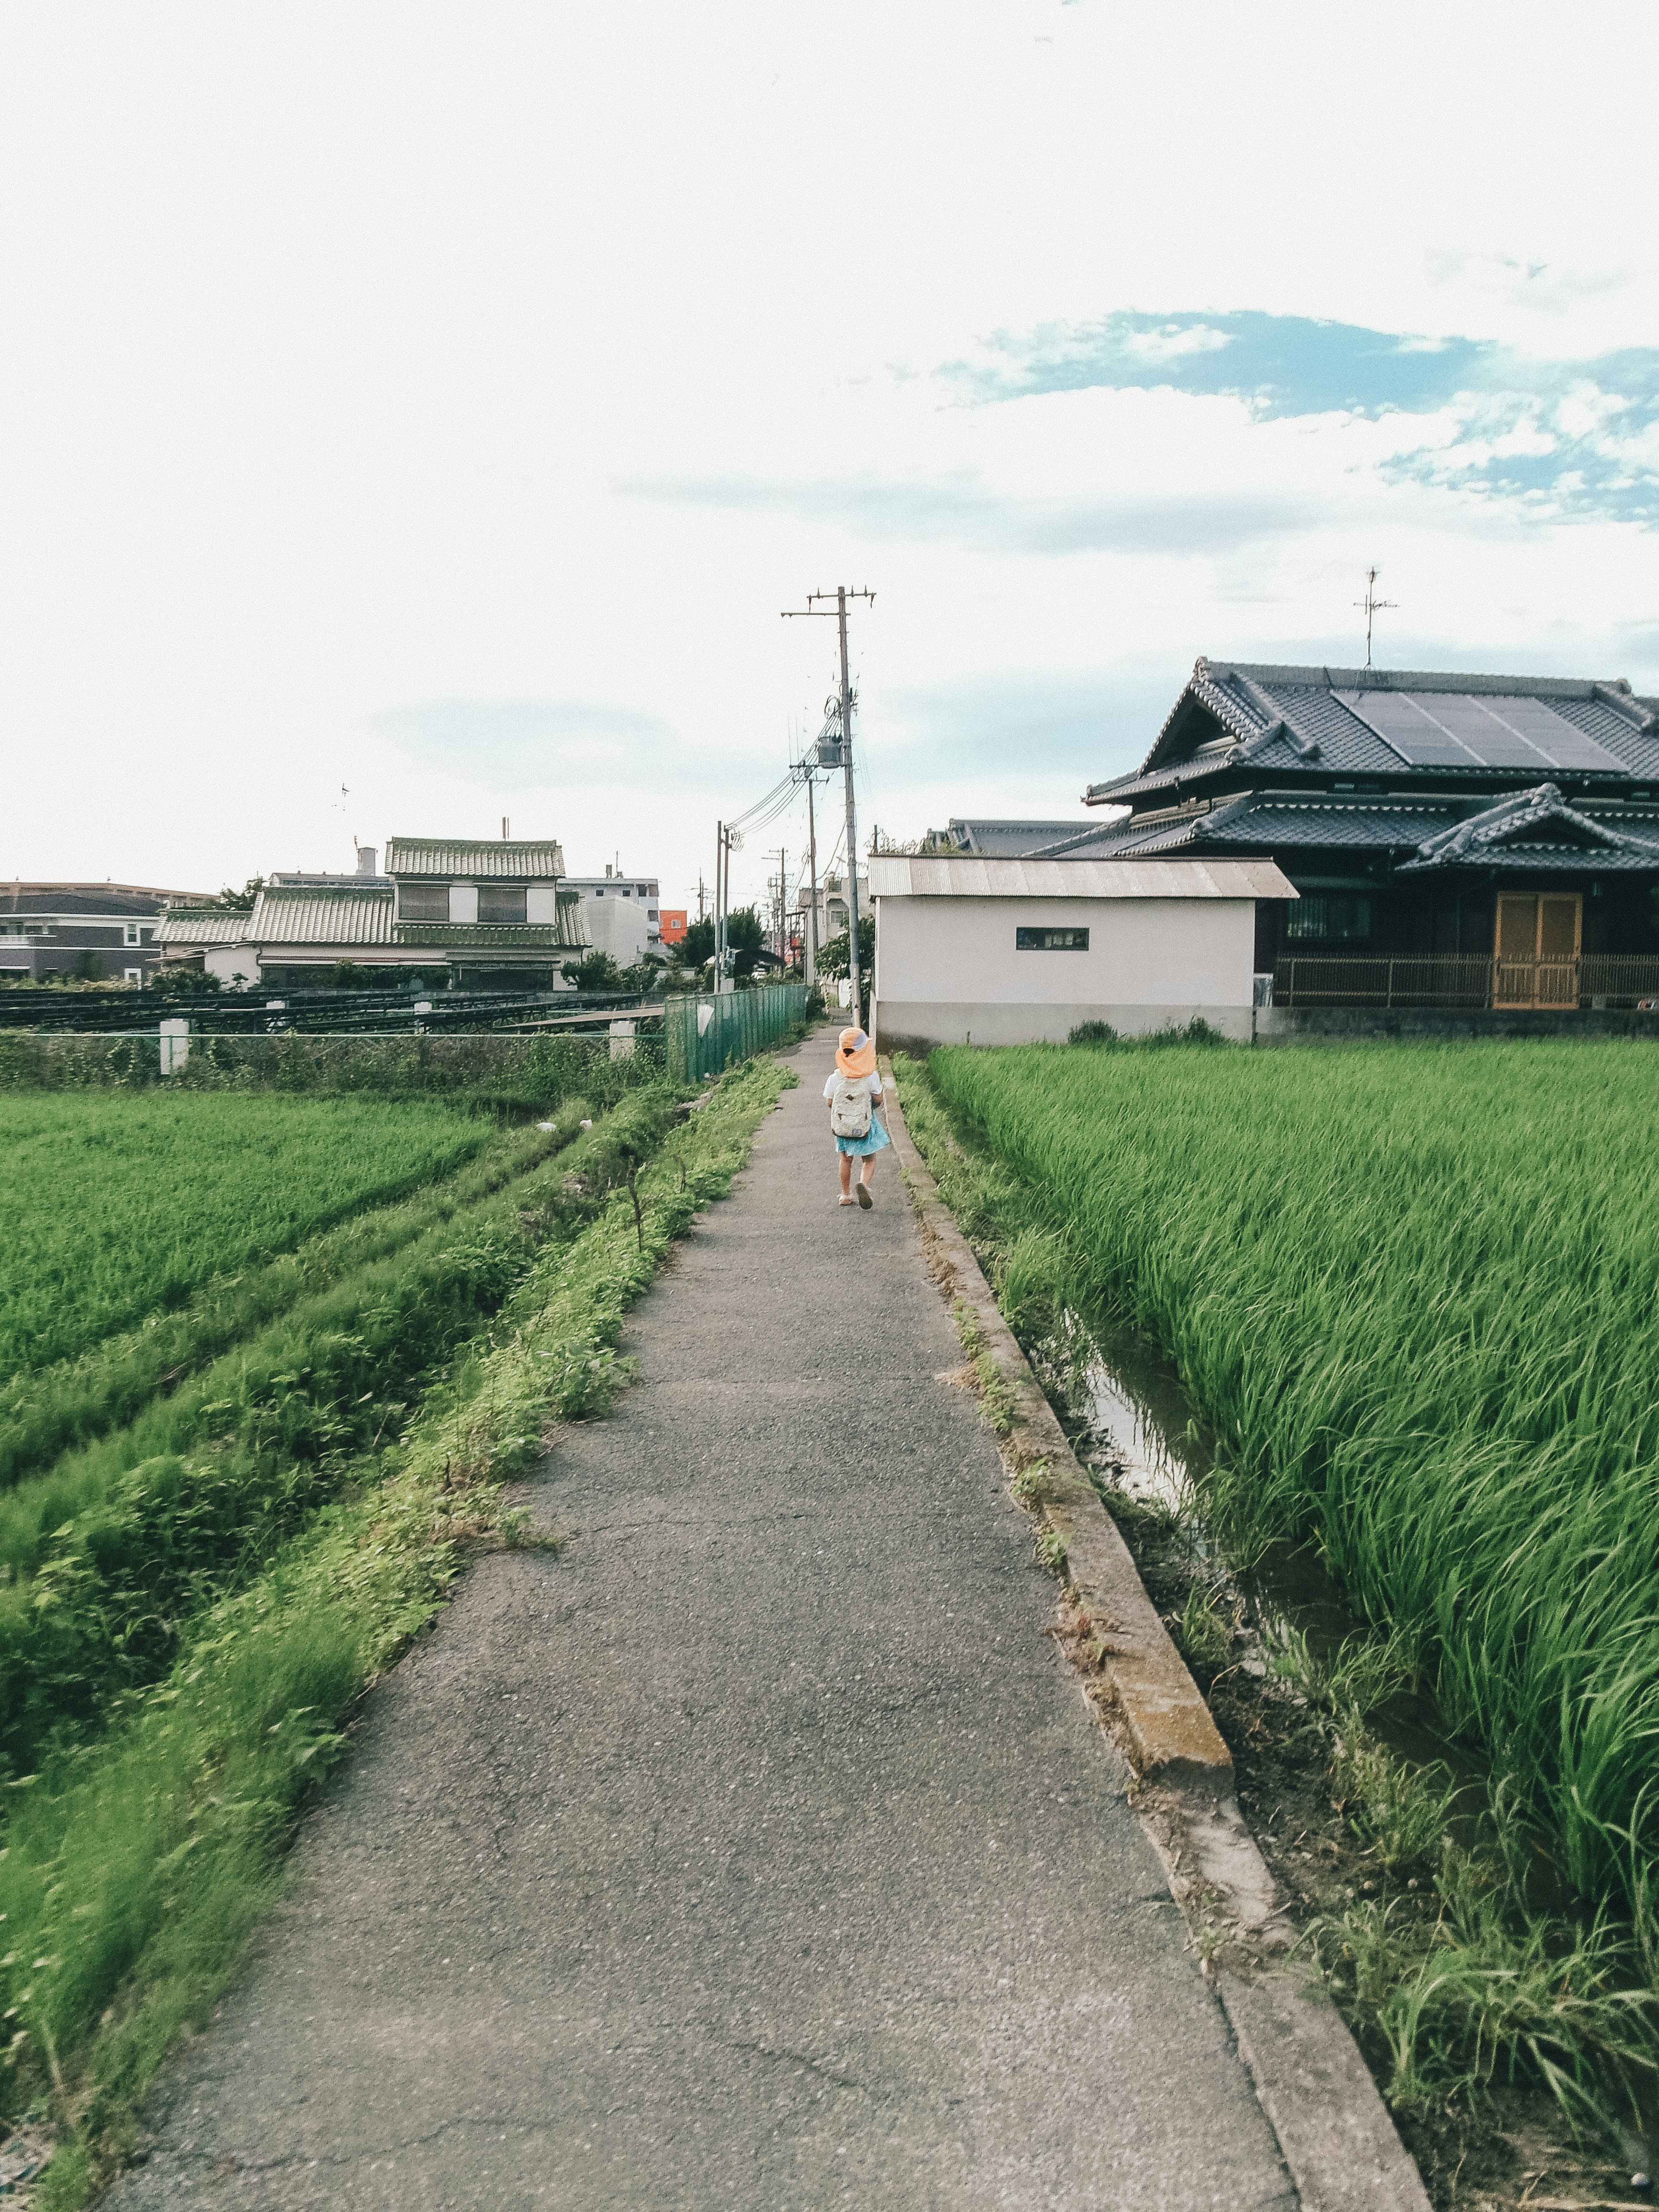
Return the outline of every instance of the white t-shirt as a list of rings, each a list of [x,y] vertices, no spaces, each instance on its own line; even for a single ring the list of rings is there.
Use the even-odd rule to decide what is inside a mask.
[[[826,1102],[833,1099],[838,1085],[845,1083],[849,1091],[866,1090],[875,1103],[882,1102],[884,1092],[880,1077],[875,1071],[861,1078],[844,1078],[836,1071],[830,1073],[823,1087],[823,1097]]]

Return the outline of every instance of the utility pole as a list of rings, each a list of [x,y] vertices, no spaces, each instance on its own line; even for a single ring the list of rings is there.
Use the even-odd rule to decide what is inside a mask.
[[[862,598],[873,605],[874,592],[839,586],[833,595],[827,592],[809,593],[805,610],[785,611],[784,618],[830,613],[828,607],[820,609],[815,602],[835,598],[839,634],[841,755],[844,777],[848,878],[850,1004],[854,1027],[863,1027],[860,967],[860,940],[857,879],[857,848],[852,741],[852,706],[847,624],[848,600]]]
[[[726,855],[726,828],[724,821],[717,822],[716,873],[714,889],[714,938],[713,967],[713,989],[717,994],[722,988],[723,917],[721,884]]]
[[[1372,665],[1372,628],[1375,611],[1397,609],[1397,603],[1379,600],[1375,598],[1374,588],[1379,572],[1374,564],[1368,569],[1365,597],[1362,601],[1352,603],[1355,607],[1364,611],[1367,616],[1365,668],[1369,671]]]
[[[809,824],[808,864],[809,881],[809,901],[804,971],[805,982],[809,989],[816,987],[817,940],[816,842],[813,799],[814,775],[810,761],[805,772]]]
[[[717,871],[714,888],[715,960],[714,990],[718,993],[735,989],[734,979],[728,973],[730,895],[730,861],[732,851],[742,845],[742,836],[734,828],[722,821],[717,824]]]
[[[773,916],[776,939],[775,949],[781,961],[784,957],[784,912],[787,896],[787,848],[779,848],[780,868],[776,881],[776,894]]]
[[[700,870],[697,889],[697,897],[698,901],[697,917],[700,925],[705,918],[705,887],[703,879]]]

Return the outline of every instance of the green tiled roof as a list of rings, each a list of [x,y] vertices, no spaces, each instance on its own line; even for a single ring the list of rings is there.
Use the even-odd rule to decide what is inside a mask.
[[[461,881],[479,880],[546,881],[565,873],[562,848],[556,841],[460,841],[447,839],[393,837],[387,842],[384,872],[393,877],[409,876]]]

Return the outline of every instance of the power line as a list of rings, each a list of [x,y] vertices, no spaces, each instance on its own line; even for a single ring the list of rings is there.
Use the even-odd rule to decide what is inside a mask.
[[[851,981],[851,1006],[855,1027],[863,1025],[860,977],[860,942],[856,874],[857,849],[852,738],[853,697],[849,670],[848,632],[848,600],[862,598],[872,606],[874,592],[838,586],[833,594],[827,592],[809,593],[805,609],[783,611],[783,619],[830,616],[830,609],[817,605],[818,600],[836,599],[835,617],[838,623],[840,671],[839,722],[841,764],[844,776],[847,842],[848,854],[849,972]],[[831,766],[836,764],[825,759],[823,742],[817,750],[820,765]]]

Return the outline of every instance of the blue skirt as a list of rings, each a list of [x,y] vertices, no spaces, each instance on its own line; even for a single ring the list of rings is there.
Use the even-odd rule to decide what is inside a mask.
[[[838,1153],[856,1157],[870,1156],[888,1146],[892,1140],[872,1110],[870,1132],[863,1138],[836,1137],[835,1141]]]

